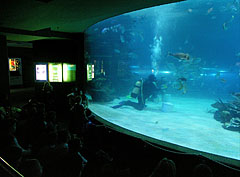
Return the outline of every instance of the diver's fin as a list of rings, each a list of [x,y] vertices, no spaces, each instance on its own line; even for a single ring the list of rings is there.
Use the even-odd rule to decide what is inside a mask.
[[[121,101],[123,102],[119,102],[119,105],[112,106],[113,109],[116,109],[121,107],[126,104],[126,101]]]
[[[119,105],[121,104],[113,106],[110,108],[116,109],[122,107],[124,105]]]

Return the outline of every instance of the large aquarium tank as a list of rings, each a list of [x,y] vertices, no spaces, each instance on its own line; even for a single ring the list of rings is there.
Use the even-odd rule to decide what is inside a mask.
[[[132,12],[110,18],[93,25],[86,30],[85,49],[87,80],[87,92],[91,97],[89,108],[106,123],[119,130],[123,129],[125,133],[172,148],[182,151],[193,153],[199,153],[218,160],[240,165],[240,0],[188,0],[181,2],[168,4]]]

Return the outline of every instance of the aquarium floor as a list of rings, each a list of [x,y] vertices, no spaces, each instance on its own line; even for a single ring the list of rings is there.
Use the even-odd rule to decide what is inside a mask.
[[[92,103],[88,106],[94,113],[106,122],[110,123],[116,127],[121,127],[126,130],[126,129],[141,135],[172,144],[198,151],[213,154],[221,157],[225,157],[237,160],[240,160],[240,133],[223,129],[222,124],[213,118],[214,113],[208,113],[208,111],[212,109],[211,104],[216,101],[212,99],[201,99],[181,97],[172,97],[171,102],[173,105],[173,111],[169,112],[162,112],[161,109],[162,105],[159,103],[147,102],[147,109],[140,111],[136,110],[132,107],[126,106],[116,109],[111,108],[111,106],[116,105],[121,101],[125,100],[126,98],[115,99],[114,101],[107,103]]]

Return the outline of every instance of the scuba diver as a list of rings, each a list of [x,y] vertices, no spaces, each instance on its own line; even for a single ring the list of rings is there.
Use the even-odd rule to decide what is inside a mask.
[[[123,106],[131,106],[138,110],[142,110],[146,107],[145,103],[148,98],[157,96],[157,92],[160,90],[157,86],[156,81],[157,80],[155,76],[156,75],[150,74],[146,80],[141,79],[136,82],[132,92],[131,93],[131,97],[136,98],[138,99],[138,103],[133,102],[129,100],[120,102],[119,105],[113,106],[114,109],[119,108]]]

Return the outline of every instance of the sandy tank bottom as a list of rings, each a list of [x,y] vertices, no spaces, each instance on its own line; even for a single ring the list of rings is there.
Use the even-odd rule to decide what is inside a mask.
[[[160,102],[158,103],[147,101],[147,106],[144,110],[140,111],[128,106],[123,106],[117,109],[113,109],[112,107],[122,101],[127,100],[127,98],[123,97],[107,103],[92,103],[88,106],[94,113],[103,119],[113,124],[135,132],[144,135],[163,141],[175,144],[192,149],[238,160],[240,160],[240,133],[232,131],[226,130],[222,128],[222,124],[214,119],[214,114],[208,111],[214,109],[210,106],[216,101],[212,99],[203,99],[187,97],[171,97],[171,101],[163,104]],[[132,101],[136,102],[136,99],[129,99]]]

